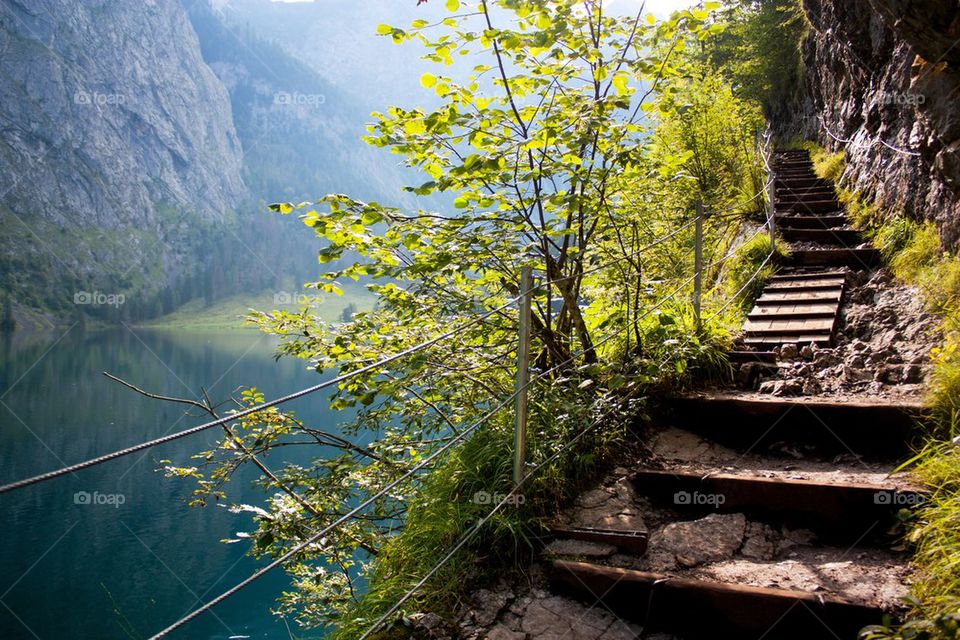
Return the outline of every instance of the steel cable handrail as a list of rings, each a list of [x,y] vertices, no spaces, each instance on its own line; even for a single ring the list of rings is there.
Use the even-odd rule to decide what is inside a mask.
[[[204,612],[222,602],[323,537],[331,531],[362,511],[402,482],[410,478],[447,450],[484,424],[490,418],[513,401],[521,393],[527,389],[534,383],[558,369],[574,361],[587,351],[599,347],[620,334],[614,333],[589,348],[572,355],[566,360],[544,371],[540,372],[474,423],[402,476],[356,507],[253,574],[153,636],[148,640],[159,640]],[[692,281],[692,276],[652,307],[646,310],[637,320],[647,316],[671,299]]]

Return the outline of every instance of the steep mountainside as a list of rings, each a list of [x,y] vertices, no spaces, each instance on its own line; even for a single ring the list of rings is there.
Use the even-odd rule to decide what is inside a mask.
[[[946,0],[901,3],[888,0],[804,0],[804,9],[811,27],[803,48],[807,98],[793,122],[779,123],[785,134],[798,134],[817,139],[830,149],[846,148],[848,164],[843,180],[861,193],[866,201],[879,201],[882,211],[936,220],[947,243],[956,247],[960,242],[960,114],[955,107],[960,88],[960,9]]]
[[[234,121],[244,150],[247,182],[255,197],[270,201],[312,198],[331,192],[347,192],[366,199],[398,198],[403,183],[395,158],[362,142],[369,113],[351,93],[351,89],[369,86],[366,69],[355,68],[350,82],[333,83],[278,45],[259,36],[250,26],[231,22],[229,13],[214,10],[208,0],[181,0],[199,37],[203,58],[230,92]],[[275,21],[286,15],[297,15],[299,8],[283,5],[268,20]],[[325,30],[330,30],[337,19],[334,12],[326,11],[323,23]]]
[[[199,42],[177,0],[153,0],[135,3],[100,0],[5,0],[0,3],[0,41],[4,72],[0,77],[0,250],[0,282],[20,305],[45,308],[62,315],[74,309],[75,296],[84,305],[83,293],[126,294],[125,314],[142,315],[157,302],[157,293],[179,273],[189,272],[197,266],[207,230],[221,222],[231,207],[247,193],[242,177],[242,150],[233,126],[228,93],[201,58]],[[83,310],[97,313],[95,300]]]

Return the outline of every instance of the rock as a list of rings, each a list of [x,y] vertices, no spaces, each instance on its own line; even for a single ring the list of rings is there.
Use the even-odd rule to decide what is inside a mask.
[[[904,367],[902,382],[910,384],[923,382],[923,369],[919,365],[911,364]]]
[[[775,531],[769,526],[763,523],[749,522],[746,527],[745,534],[746,539],[741,550],[741,555],[751,559],[764,560],[772,560],[776,553],[776,547],[779,537]]]
[[[650,548],[673,555],[682,566],[690,567],[712,561],[731,558],[743,543],[747,521],[743,514],[712,514],[701,519],[693,521],[670,523],[650,537]]]
[[[871,377],[870,373],[864,369],[846,365],[843,368],[843,379],[848,382],[860,382],[869,381]]]
[[[587,607],[577,602],[554,596],[534,600],[524,614],[521,623],[521,629],[532,640],[607,640],[616,640],[639,637],[639,629],[622,622],[611,613],[600,607]]]
[[[803,347],[800,351],[800,357],[808,361],[812,361],[815,355],[813,347],[810,345],[808,345]]]
[[[796,359],[798,356],[798,350],[796,344],[787,344],[782,346],[780,350],[779,357],[781,360],[790,361]]]
[[[108,292],[129,286],[121,274],[143,283],[135,295],[145,300],[180,274],[199,273],[205,257],[184,250],[183,236],[187,229],[200,233],[199,225],[217,222],[249,195],[243,180],[243,150],[234,128],[230,95],[203,58],[199,41],[180,1],[160,0],[144,3],[94,3],[63,0],[31,0],[27,3],[3,4],[0,32],[5,69],[0,78],[0,120],[5,123],[1,133],[0,174],[7,177],[2,204],[42,235],[41,225],[59,227],[72,238],[70,248],[56,250],[65,270],[50,273],[61,280],[68,271]],[[128,241],[131,252],[117,251],[116,241]]]
[[[812,545],[816,541],[816,536],[812,531],[804,529],[785,529],[781,532],[782,536],[777,545],[777,555],[790,552],[796,547]]]
[[[476,624],[482,627],[488,627],[494,623],[500,614],[514,598],[512,591],[506,590],[500,590],[494,591],[486,589],[481,589],[473,594],[473,599],[475,604],[474,617]]]
[[[772,380],[762,382],[758,388],[758,392],[762,394],[773,394],[778,385],[782,385],[782,381]]]
[[[884,365],[878,369],[873,380],[886,384],[900,384],[902,377],[902,372],[901,367],[894,365]]]
[[[513,631],[502,625],[496,625],[483,637],[487,640],[526,640],[526,634],[518,631]]]
[[[798,379],[790,379],[792,380],[781,381],[777,381],[773,390],[773,394],[777,396],[797,396],[803,394],[803,381]]]
[[[803,382],[802,394],[808,396],[813,396],[818,395],[822,392],[822,388],[820,384],[814,379],[808,379]]]

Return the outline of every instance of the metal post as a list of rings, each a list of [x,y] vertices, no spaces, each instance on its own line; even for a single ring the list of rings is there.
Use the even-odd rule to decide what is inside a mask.
[[[525,459],[528,400],[527,386],[529,381],[530,336],[531,299],[532,295],[532,268],[524,265],[521,269],[520,281],[519,320],[519,334],[516,378],[514,464],[513,473],[514,486],[519,485],[525,476]]]
[[[693,303],[696,331],[699,333],[702,327],[701,320],[701,301],[702,279],[703,219],[703,213],[704,211],[702,202],[698,199],[696,203],[695,236],[695,266]]]

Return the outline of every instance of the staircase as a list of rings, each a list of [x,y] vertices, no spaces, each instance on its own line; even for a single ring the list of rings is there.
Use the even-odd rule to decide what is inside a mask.
[[[923,499],[923,495],[904,478],[887,474],[909,452],[908,443],[921,408],[913,404],[886,405],[864,402],[701,394],[673,398],[666,412],[656,418],[657,429],[644,437],[653,455],[627,475],[637,515],[608,514],[596,522],[604,532],[592,538],[588,520],[556,528],[556,539],[546,550],[552,591],[605,609],[648,634],[662,632],[675,639],[728,638],[780,640],[819,638],[855,639],[860,628],[899,615],[899,599],[907,593],[908,556],[897,545],[898,511]],[[804,541],[795,547],[776,542],[776,550],[763,555],[748,551],[755,539],[748,536],[739,548],[731,547],[727,558],[676,557],[676,566],[658,565],[672,527],[697,527],[718,516],[747,523],[747,532],[763,528],[789,540],[799,534]],[[709,550],[715,543],[710,533],[703,533],[699,543]],[[696,500],[690,496],[722,496],[722,500]],[[580,540],[574,548],[564,541]]]
[[[744,325],[744,344],[751,349],[765,353],[784,344],[831,346],[848,270],[869,268],[879,263],[879,253],[864,242],[859,232],[850,228],[833,186],[815,175],[808,152],[801,150],[782,150],[774,153],[773,162],[775,195],[774,202],[774,219],[781,237],[790,244],[790,255],[779,274],[770,279]]]
[[[900,599],[907,593],[908,557],[898,544],[899,511],[925,499],[907,478],[889,474],[907,456],[922,409],[919,403],[843,398],[783,398],[732,392],[694,394],[671,398],[642,439],[650,453],[621,479],[630,494],[606,512],[589,500],[553,528],[554,541],[544,550],[552,591],[615,614],[635,634],[667,633],[672,638],[730,638],[780,640],[823,638],[855,639],[861,628],[900,614]],[[786,150],[775,153],[775,221],[782,237],[791,244],[791,256],[768,283],[745,323],[745,344],[753,350],[732,355],[765,362],[776,361],[771,349],[786,344],[831,346],[848,273],[877,264],[878,256],[847,223],[832,186],[815,176],[807,151]],[[728,531],[716,526],[743,527],[743,535],[715,558],[700,552],[717,548]],[[675,537],[682,531],[693,532],[679,548]],[[767,549],[755,540],[775,540]],[[769,538],[749,534],[765,530]]]

